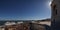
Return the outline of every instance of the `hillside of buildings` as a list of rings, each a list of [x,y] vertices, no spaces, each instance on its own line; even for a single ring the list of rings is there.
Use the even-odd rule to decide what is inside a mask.
[[[44,19],[42,20],[16,20],[4,21],[0,21],[0,25],[4,25],[4,23],[9,22],[16,22],[14,23],[20,22],[24,22],[28,21],[33,22],[33,21],[38,23],[39,22],[46,22],[44,21],[48,22],[52,21],[49,19]]]
[[[24,29],[29,30],[50,30],[51,22],[51,20],[49,19],[45,19],[43,20],[35,20],[23,21],[0,21],[0,30],[4,29],[5,30],[12,30],[10,29],[15,30],[26,30]]]

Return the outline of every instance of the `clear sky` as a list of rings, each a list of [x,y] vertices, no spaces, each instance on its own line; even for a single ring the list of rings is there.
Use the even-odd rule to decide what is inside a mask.
[[[48,18],[51,18],[51,10],[49,4],[50,0],[0,0],[0,19],[17,19],[15,20],[19,19],[22,20],[20,19],[25,20],[36,20]]]

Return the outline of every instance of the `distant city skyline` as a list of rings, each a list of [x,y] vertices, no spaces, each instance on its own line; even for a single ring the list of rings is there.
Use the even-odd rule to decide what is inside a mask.
[[[51,18],[51,10],[50,5],[49,5],[51,0],[0,0],[0,20],[10,20],[8,19],[13,20],[39,20],[49,18]]]

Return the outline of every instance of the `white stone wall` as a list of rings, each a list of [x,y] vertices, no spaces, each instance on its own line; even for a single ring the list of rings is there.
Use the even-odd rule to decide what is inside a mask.
[[[39,23],[40,24],[47,24],[45,25],[51,26],[51,21],[44,21]]]
[[[0,27],[0,30],[5,30],[5,29]]]

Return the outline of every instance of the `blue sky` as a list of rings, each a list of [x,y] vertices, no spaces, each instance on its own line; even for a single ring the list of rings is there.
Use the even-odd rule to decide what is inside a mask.
[[[0,19],[4,20],[5,19],[14,19],[19,20],[17,19],[22,20],[37,20],[42,19],[51,18],[51,9],[49,5],[50,0],[0,0]]]

